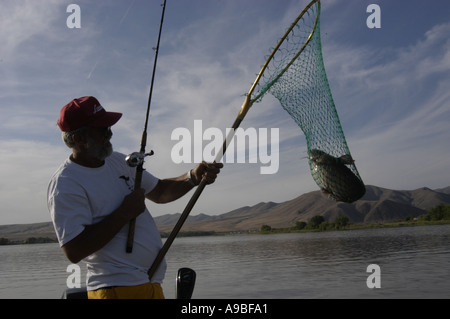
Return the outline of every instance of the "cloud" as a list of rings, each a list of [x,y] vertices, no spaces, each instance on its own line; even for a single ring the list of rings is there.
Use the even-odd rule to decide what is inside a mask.
[[[48,143],[41,143],[33,141],[16,139],[6,141],[0,138],[0,175],[2,179],[0,186],[0,202],[2,203],[1,218],[2,224],[40,222],[49,220],[46,201],[46,192],[48,183],[52,174],[67,156],[66,151],[63,146],[57,147]]]
[[[450,165],[441,159],[448,156],[447,150],[449,129],[447,124],[450,114],[448,102],[449,95],[450,43],[448,36],[450,29],[450,22],[430,28],[415,44],[405,47],[348,47],[334,43],[325,47],[327,59],[325,63],[336,102],[350,146],[357,159],[357,165],[366,183],[395,188],[407,189],[426,185],[445,186],[448,182],[442,177],[440,172],[448,170]]]
[[[50,33],[52,24],[57,17],[57,13],[61,6],[60,1],[54,0],[48,0],[44,3],[30,0],[22,0],[18,1],[10,0],[6,0],[2,2],[2,9],[0,13],[0,27],[3,31],[0,36],[2,43],[0,50],[0,56],[6,60],[10,58],[21,44],[33,38],[34,36],[46,33]]]

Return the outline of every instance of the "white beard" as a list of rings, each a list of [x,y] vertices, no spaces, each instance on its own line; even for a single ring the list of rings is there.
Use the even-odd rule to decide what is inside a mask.
[[[90,137],[87,138],[87,143],[86,150],[88,154],[97,159],[101,161],[104,161],[107,157],[111,155],[113,151],[113,149],[112,145],[109,140],[103,143],[97,143]]]

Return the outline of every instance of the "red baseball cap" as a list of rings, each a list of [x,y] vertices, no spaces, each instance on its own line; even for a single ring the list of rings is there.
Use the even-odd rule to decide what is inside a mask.
[[[63,107],[60,112],[57,124],[63,132],[69,132],[84,126],[97,127],[109,127],[118,122],[122,115],[122,113],[112,112],[108,112],[104,109],[96,98],[91,96],[81,97],[73,100]]]

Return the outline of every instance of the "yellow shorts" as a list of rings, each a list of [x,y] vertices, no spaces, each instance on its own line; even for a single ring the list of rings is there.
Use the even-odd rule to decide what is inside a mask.
[[[133,286],[110,287],[93,291],[88,291],[88,299],[165,299],[161,285],[158,283],[146,283],[141,285]]]

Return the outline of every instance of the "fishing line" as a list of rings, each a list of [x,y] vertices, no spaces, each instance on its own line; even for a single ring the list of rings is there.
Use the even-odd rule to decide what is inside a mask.
[[[158,36],[157,43],[155,50],[154,62],[149,93],[146,115],[145,123],[141,141],[141,147],[139,152],[135,152],[127,156],[126,160],[128,164],[132,167],[136,167],[135,185],[134,189],[137,190],[141,188],[141,184],[142,176],[144,170],[143,166],[145,157],[153,155],[153,151],[146,153],[145,149],[147,141],[147,130],[150,111],[153,88],[155,76],[161,36],[164,19],[166,4],[166,0],[163,1],[165,2],[161,5],[162,9],[161,19]],[[132,219],[129,224],[128,237],[127,236],[126,251],[127,253],[131,253],[133,248],[135,225],[136,219]]]

